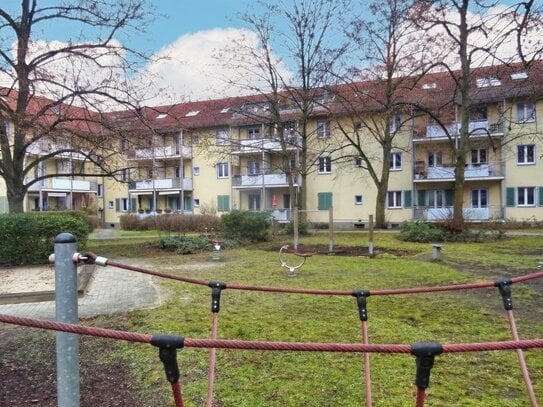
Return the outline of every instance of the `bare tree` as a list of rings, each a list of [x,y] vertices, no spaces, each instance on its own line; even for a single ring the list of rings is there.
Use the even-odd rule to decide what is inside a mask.
[[[423,74],[429,52],[429,44],[421,40],[422,33],[408,19],[414,2],[399,0],[372,1],[369,5],[370,14],[357,17],[345,24],[347,37],[350,43],[351,65],[346,68],[347,74],[338,76],[339,82],[344,84],[331,88],[336,97],[337,127],[343,136],[338,147],[342,152],[340,159],[352,165],[353,159],[357,160],[357,166],[362,167],[369,175],[377,190],[375,206],[375,219],[377,227],[386,227],[385,211],[390,172],[390,160],[393,151],[407,152],[409,148],[408,128],[412,118],[412,108],[406,95],[417,85],[419,77]]]
[[[57,4],[36,0],[21,0],[19,10],[11,10],[9,6],[0,6],[0,77],[6,85],[0,99],[0,175],[5,181],[10,212],[22,212],[25,194],[32,184],[53,176],[96,175],[95,168],[103,175],[117,174],[119,170],[104,155],[113,153],[115,143],[111,143],[111,138],[124,128],[118,123],[103,121],[104,106],[122,106],[126,109],[137,105],[126,82],[127,72],[144,59],[143,55],[121,44],[117,39],[134,29],[141,31],[150,15],[144,0],[108,0],[88,1],[82,0],[64,1]],[[43,27],[52,24],[68,24],[81,30],[63,43],[48,44],[36,37]],[[40,164],[55,157],[61,157],[76,154],[83,158],[79,164],[57,174],[48,174],[38,171]],[[45,142],[53,143],[56,148],[47,150],[46,154],[34,154],[35,148]]]
[[[450,79],[455,85],[451,95],[451,102],[456,110],[456,125],[452,126],[434,113],[432,117],[447,136],[453,153],[454,177],[455,175],[452,228],[456,230],[462,230],[464,221],[463,208],[463,199],[465,184],[465,168],[472,144],[470,136],[481,129],[470,126],[470,117],[474,112],[477,105],[477,88],[494,87],[492,75],[479,80],[483,81],[476,87],[473,74],[476,67],[520,60],[526,67],[541,55],[541,40],[536,44],[530,44],[531,49],[527,51],[524,39],[532,30],[542,30],[541,9],[536,8],[535,1],[519,2],[501,9],[497,1],[469,0],[442,0],[434,2],[417,1],[418,11],[412,15],[414,20],[424,30],[438,30],[447,44],[447,53],[449,57],[441,59],[436,65],[442,70],[449,73]],[[504,54],[500,51],[513,37],[515,45],[514,50]]]

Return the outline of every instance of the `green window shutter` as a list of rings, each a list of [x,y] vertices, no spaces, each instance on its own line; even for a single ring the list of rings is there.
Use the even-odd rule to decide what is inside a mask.
[[[117,198],[115,200],[115,208],[116,212],[120,212],[120,200],[121,199]]]
[[[417,205],[420,207],[426,206],[426,190],[419,190],[418,193],[418,198]]]
[[[539,206],[543,206],[543,187],[539,187],[538,189],[539,199]]]
[[[445,191],[445,205],[448,206],[453,206],[454,196],[454,190],[450,189],[449,189]]]
[[[229,207],[229,196],[227,195],[221,195],[219,196],[218,197],[218,211],[221,212],[226,212],[230,210]]]
[[[137,199],[135,198],[131,198],[130,203],[130,210],[131,212],[135,212],[137,209]]]
[[[406,190],[403,192],[404,196],[404,208],[411,208],[412,206],[412,191],[410,190]]]
[[[324,192],[326,193],[318,193],[318,210],[328,210],[332,205],[332,193],[328,192]]]
[[[506,188],[506,206],[510,207],[514,207],[515,205],[515,188]]]

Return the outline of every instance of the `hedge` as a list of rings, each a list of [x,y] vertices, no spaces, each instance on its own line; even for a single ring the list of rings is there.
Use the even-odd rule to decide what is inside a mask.
[[[47,263],[49,255],[54,252],[54,239],[59,233],[66,232],[73,234],[76,238],[79,252],[85,248],[90,228],[86,220],[72,214],[46,213],[35,214],[31,213],[0,215],[0,257],[0,265],[9,266]]]

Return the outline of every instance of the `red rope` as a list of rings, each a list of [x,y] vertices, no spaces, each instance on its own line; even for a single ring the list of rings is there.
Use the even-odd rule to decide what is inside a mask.
[[[210,348],[209,367],[208,387],[207,398],[207,402],[206,406],[211,407],[213,402],[213,392],[215,377],[216,352],[216,348]],[[211,338],[213,340],[217,338],[218,326],[218,313],[213,313],[212,327]]]
[[[370,361],[370,354],[366,352],[364,355],[364,367],[365,389],[366,407],[372,407],[372,388],[371,384]],[[363,320],[361,323],[361,328],[363,340],[363,344],[368,345],[369,343],[368,330],[367,325],[367,321]]]
[[[520,367],[527,390],[530,401],[532,407],[538,407],[538,403],[533,387],[524,355],[524,351],[517,349],[516,351],[519,362]],[[518,333],[517,329],[516,324],[512,310],[506,310],[512,334],[514,340],[518,341],[520,339]]]
[[[270,351],[332,352],[373,353],[389,353],[394,354],[411,352],[411,345],[403,344],[371,344],[341,343],[313,343],[291,342],[251,341],[214,339],[198,339],[184,338],[184,347],[195,348],[212,348]],[[79,325],[0,314],[0,322],[45,329],[106,338],[124,340],[132,342],[150,343],[152,336],[144,334],[102,328],[90,327]],[[442,344],[443,353],[455,353],[538,348],[543,348],[543,339],[476,343]]]
[[[416,407],[424,407],[425,403],[426,395],[425,389],[423,389],[417,388],[416,399]]]
[[[409,288],[370,290],[371,296],[411,294],[475,289],[491,287],[495,287],[495,282],[479,282],[477,283],[472,283],[438,286],[432,286]],[[325,295],[344,295],[348,296],[352,295],[352,290],[311,289],[257,286],[238,284],[226,284],[229,289],[252,291],[281,293],[302,294]],[[108,259],[106,264],[115,267],[123,269],[175,280],[208,287],[209,281],[205,280],[192,278],[161,272],[149,269],[125,264],[112,261]],[[539,278],[543,278],[543,272],[537,272],[522,276],[517,277],[510,279],[514,283],[523,282]],[[91,263],[96,256],[92,253],[86,253]]]
[[[184,404],[181,390],[179,381],[174,383],[171,383],[172,392],[174,397],[175,405],[175,407],[184,407]]]

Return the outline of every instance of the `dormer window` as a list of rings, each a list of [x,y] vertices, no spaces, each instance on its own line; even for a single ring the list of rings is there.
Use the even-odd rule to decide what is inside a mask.
[[[437,88],[437,84],[434,82],[430,82],[432,83],[425,83],[422,85],[422,89],[427,90],[431,89],[435,89]]]
[[[194,111],[190,111],[184,115],[186,116],[184,117],[193,117],[198,115],[200,111],[198,110],[192,110]]]
[[[510,75],[511,79],[516,80],[520,80],[529,78],[527,72],[515,72]]]
[[[157,118],[155,119],[162,119],[168,116],[167,115],[166,113],[161,113],[155,117]]]
[[[499,78],[493,77],[485,77],[481,78],[477,78],[476,81],[476,86],[479,88],[491,87],[500,86],[501,82]]]

